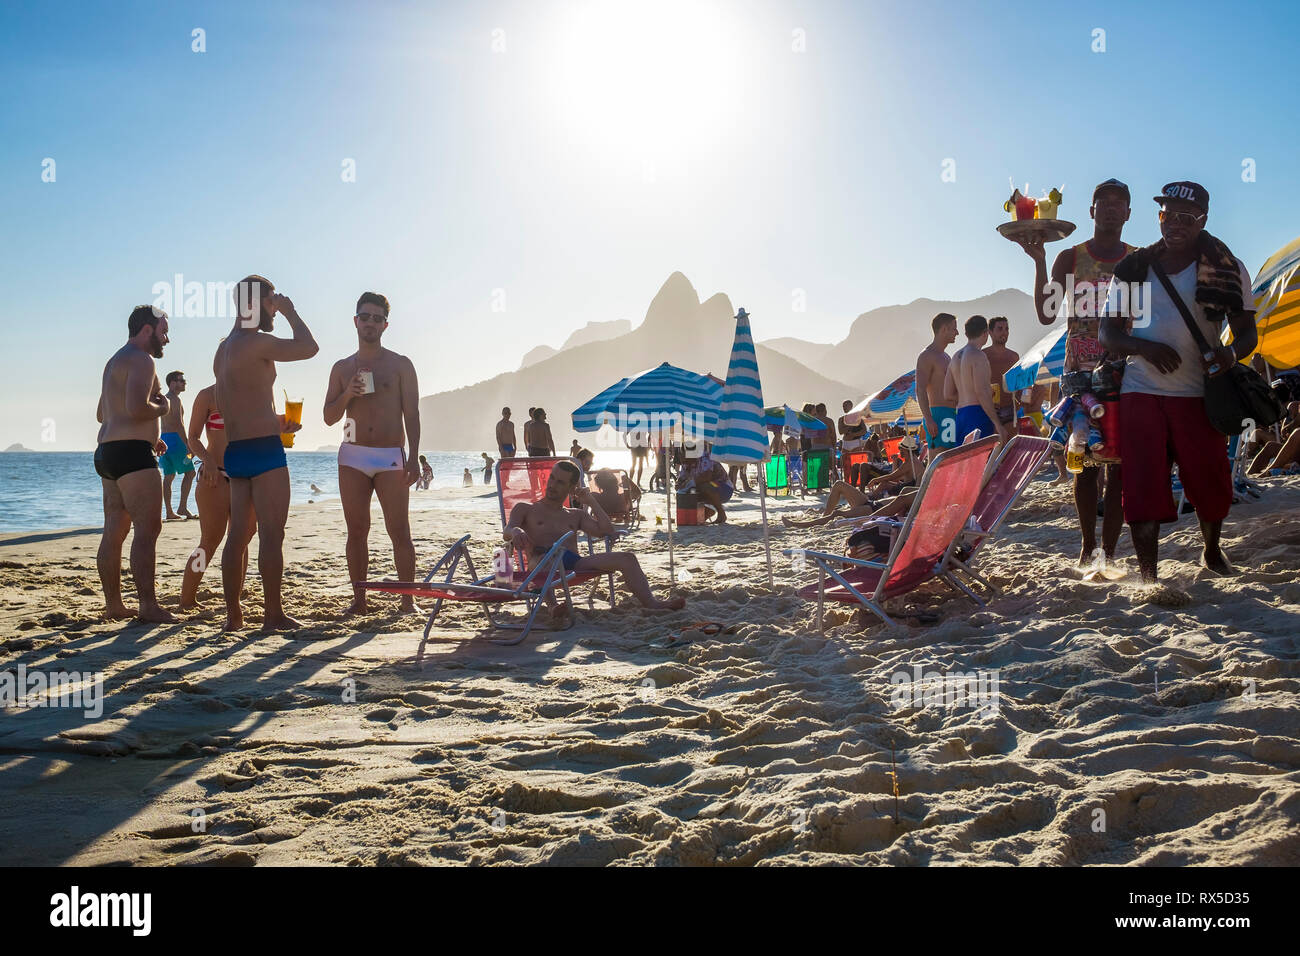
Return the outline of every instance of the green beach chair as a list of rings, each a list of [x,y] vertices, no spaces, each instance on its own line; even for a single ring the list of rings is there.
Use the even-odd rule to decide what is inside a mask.
[[[784,454],[769,459],[766,463],[765,481],[768,493],[775,495],[784,490],[788,495],[789,486],[787,458]]]
[[[807,491],[819,491],[828,489],[830,485],[831,461],[831,450],[824,449],[811,449],[805,453],[805,487]]]

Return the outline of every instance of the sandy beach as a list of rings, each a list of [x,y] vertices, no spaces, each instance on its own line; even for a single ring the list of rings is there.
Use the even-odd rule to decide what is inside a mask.
[[[294,507],[286,533],[286,608],[311,625],[295,636],[222,633],[219,570],[204,579],[205,609],[171,626],[100,622],[95,529],[0,539],[0,667],[104,673],[103,717],[67,708],[5,708],[0,732],[0,864],[902,864],[1300,864],[1300,589],[1293,556],[1300,541],[1300,481],[1265,478],[1265,498],[1233,507],[1223,538],[1240,574],[1220,579],[1198,569],[1199,535],[1189,515],[1162,538],[1163,590],[1136,587],[1127,532],[1119,548],[1131,573],[1120,581],[1084,581],[1071,563],[1078,544],[1069,490],[1035,482],[981,566],[1004,593],[983,610],[938,588],[924,594],[940,623],[855,629],[845,611],[832,611],[824,635],[794,588],[813,579],[778,551],[802,545],[837,550],[844,532],[781,530],[779,516],[800,509],[799,499],[772,499],[776,589],[766,587],[756,496],[741,496],[727,527],[682,528],[676,553],[686,611],[649,615],[624,599],[618,610],[580,608],[574,628],[504,648],[483,640],[481,611],[464,604],[444,612],[418,657],[423,619],[398,616],[394,598],[363,620],[336,620],[348,597],[338,502]],[[494,493],[480,486],[419,495],[412,522],[423,567],[466,531],[485,566],[499,531]],[[891,707],[891,674],[923,670],[997,670],[1001,701],[994,715],[945,706]],[[197,522],[166,523],[159,544],[160,595],[174,608],[183,563],[198,539]],[[631,539],[658,590],[667,587],[667,542],[647,495],[650,519]],[[393,574],[380,521],[371,533],[372,578]],[[260,586],[252,575],[247,605],[260,621]],[[714,637],[690,629],[704,620],[724,625]],[[669,649],[654,644],[683,632],[689,643]]]

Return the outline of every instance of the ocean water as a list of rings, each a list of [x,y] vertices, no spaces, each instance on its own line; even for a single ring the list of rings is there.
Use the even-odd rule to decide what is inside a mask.
[[[92,452],[0,452],[0,533],[35,532],[77,527],[102,527],[102,484],[94,469]],[[337,453],[287,450],[291,486],[291,504],[337,500]],[[483,487],[483,462],[480,452],[424,452],[435,475],[429,490],[462,486],[464,469],[469,467],[476,487]],[[629,456],[624,450],[597,451],[596,466],[627,467]],[[412,488],[412,510],[432,502],[436,495]],[[178,476],[172,483],[173,508],[178,506],[182,479]],[[321,492],[311,491],[313,483]],[[189,502],[193,511],[193,493]]]
[[[0,452],[0,533],[44,531],[62,528],[102,526],[102,484],[94,469],[92,452]],[[337,453],[329,452],[287,451],[291,485],[291,503],[337,499]],[[424,452],[435,474],[431,489],[462,486],[464,468],[469,467],[477,485],[482,486],[483,462],[479,452]],[[178,506],[182,479],[178,476],[172,483],[173,508]],[[414,499],[427,493],[412,489]],[[317,494],[310,489],[314,483],[322,492]],[[193,493],[189,502],[193,511]]]

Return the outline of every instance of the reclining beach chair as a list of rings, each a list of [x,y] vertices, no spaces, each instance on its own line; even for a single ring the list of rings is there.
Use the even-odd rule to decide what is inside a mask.
[[[994,597],[1000,594],[999,589],[971,567],[976,555],[983,545],[995,538],[1002,524],[1049,456],[1060,447],[1046,438],[1015,434],[990,464],[980,493],[967,524],[960,533],[958,545],[950,557],[950,569],[961,572],[986,588]],[[897,518],[878,518],[866,521],[845,519],[858,530],[879,527],[895,536],[902,524]]]
[[[564,572],[563,555],[566,548],[576,548],[576,532],[569,532],[554,544],[543,558],[530,569],[526,567],[526,555],[512,565],[512,574],[503,581],[495,572],[481,577],[476,573],[468,547],[469,535],[462,536],[444,555],[422,582],[377,581],[361,583],[361,587],[369,590],[435,600],[423,633],[421,649],[427,641],[433,624],[445,601],[478,603],[483,607],[491,629],[519,629],[518,638],[491,641],[506,646],[520,644],[535,625],[544,630],[565,630],[574,624],[570,585],[599,577],[597,573]],[[562,595],[563,625],[557,626],[553,621],[537,624],[538,612],[553,594]],[[523,603],[525,607],[522,617],[512,618],[503,614],[499,608],[508,603]],[[463,563],[467,580],[455,582],[454,577]]]
[[[782,553],[811,560],[817,567],[818,582],[797,591],[800,596],[817,601],[817,626],[822,630],[824,601],[859,605],[886,623],[895,623],[882,607],[884,600],[905,595],[931,580],[940,579],[982,605],[981,599],[954,575],[951,558],[980,494],[984,476],[997,440],[994,436],[939,454],[922,479],[911,508],[884,562],[850,558],[840,555],[789,548]]]
[[[765,468],[765,487],[768,494],[777,495],[782,491],[789,493],[789,484],[788,463],[786,455],[775,455],[760,466]]]
[[[829,489],[831,482],[831,450],[826,448],[808,450],[804,455],[804,487],[806,491],[816,492]]]
[[[367,590],[435,599],[423,635],[425,642],[444,600],[482,603],[493,628],[522,628],[522,634],[514,640],[493,642],[508,645],[520,643],[533,627],[540,600],[558,587],[563,591],[568,623],[562,629],[573,625],[570,586],[595,581],[602,575],[596,573],[565,572],[562,565],[563,544],[568,543],[573,551],[580,551],[576,532],[571,532],[558,542],[530,569],[526,555],[511,550],[510,580],[498,582],[496,570],[484,577],[476,574],[468,546],[470,535],[463,536],[448,549],[421,582],[400,582],[388,580],[360,583]],[[562,460],[578,464],[571,458],[549,457],[504,459],[496,463],[497,491],[501,524],[503,532],[511,510],[520,502],[534,503],[544,496],[546,481],[555,463]],[[512,621],[492,608],[510,602],[527,604],[527,614],[523,621]],[[608,577],[610,605],[614,607],[614,581],[612,573]],[[455,575],[463,564],[468,580],[455,582]],[[588,608],[594,608],[594,587],[588,594]],[[587,552],[594,553],[594,541],[587,539]],[[612,536],[605,539],[606,550],[612,550]]]

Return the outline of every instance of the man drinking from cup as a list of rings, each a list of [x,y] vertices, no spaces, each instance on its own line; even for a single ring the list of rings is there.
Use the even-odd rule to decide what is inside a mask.
[[[355,584],[367,580],[371,499],[377,493],[392,546],[399,581],[414,581],[415,553],[409,525],[409,486],[420,479],[419,449],[420,431],[418,382],[411,359],[381,347],[381,339],[389,323],[389,301],[381,294],[367,291],[358,299],[354,321],[359,342],[356,353],[335,363],[331,371],[323,417],[328,426],[344,419],[344,436],[339,451],[339,488],[347,529],[346,554],[350,578]],[[344,616],[367,612],[366,591],[354,586],[354,597]],[[410,595],[401,596],[403,612],[419,611]]]
[[[273,384],[276,376],[276,362],[307,360],[320,349],[289,298],[275,292],[272,282],[254,274],[240,281],[235,289],[236,321],[228,336],[219,344],[214,360],[216,406],[223,412],[227,442],[223,465],[230,482],[230,527],[245,528],[255,514],[259,544],[258,564],[264,591],[263,631],[297,629],[300,624],[285,614],[282,603],[283,539],[290,497],[288,468],[281,435],[300,429],[300,424],[289,423],[274,410]],[[240,596],[243,588],[246,544],[242,534],[228,534],[222,557],[223,588],[227,607],[226,630],[240,630],[244,624]],[[271,335],[277,313],[285,316],[294,334],[290,339]]]

